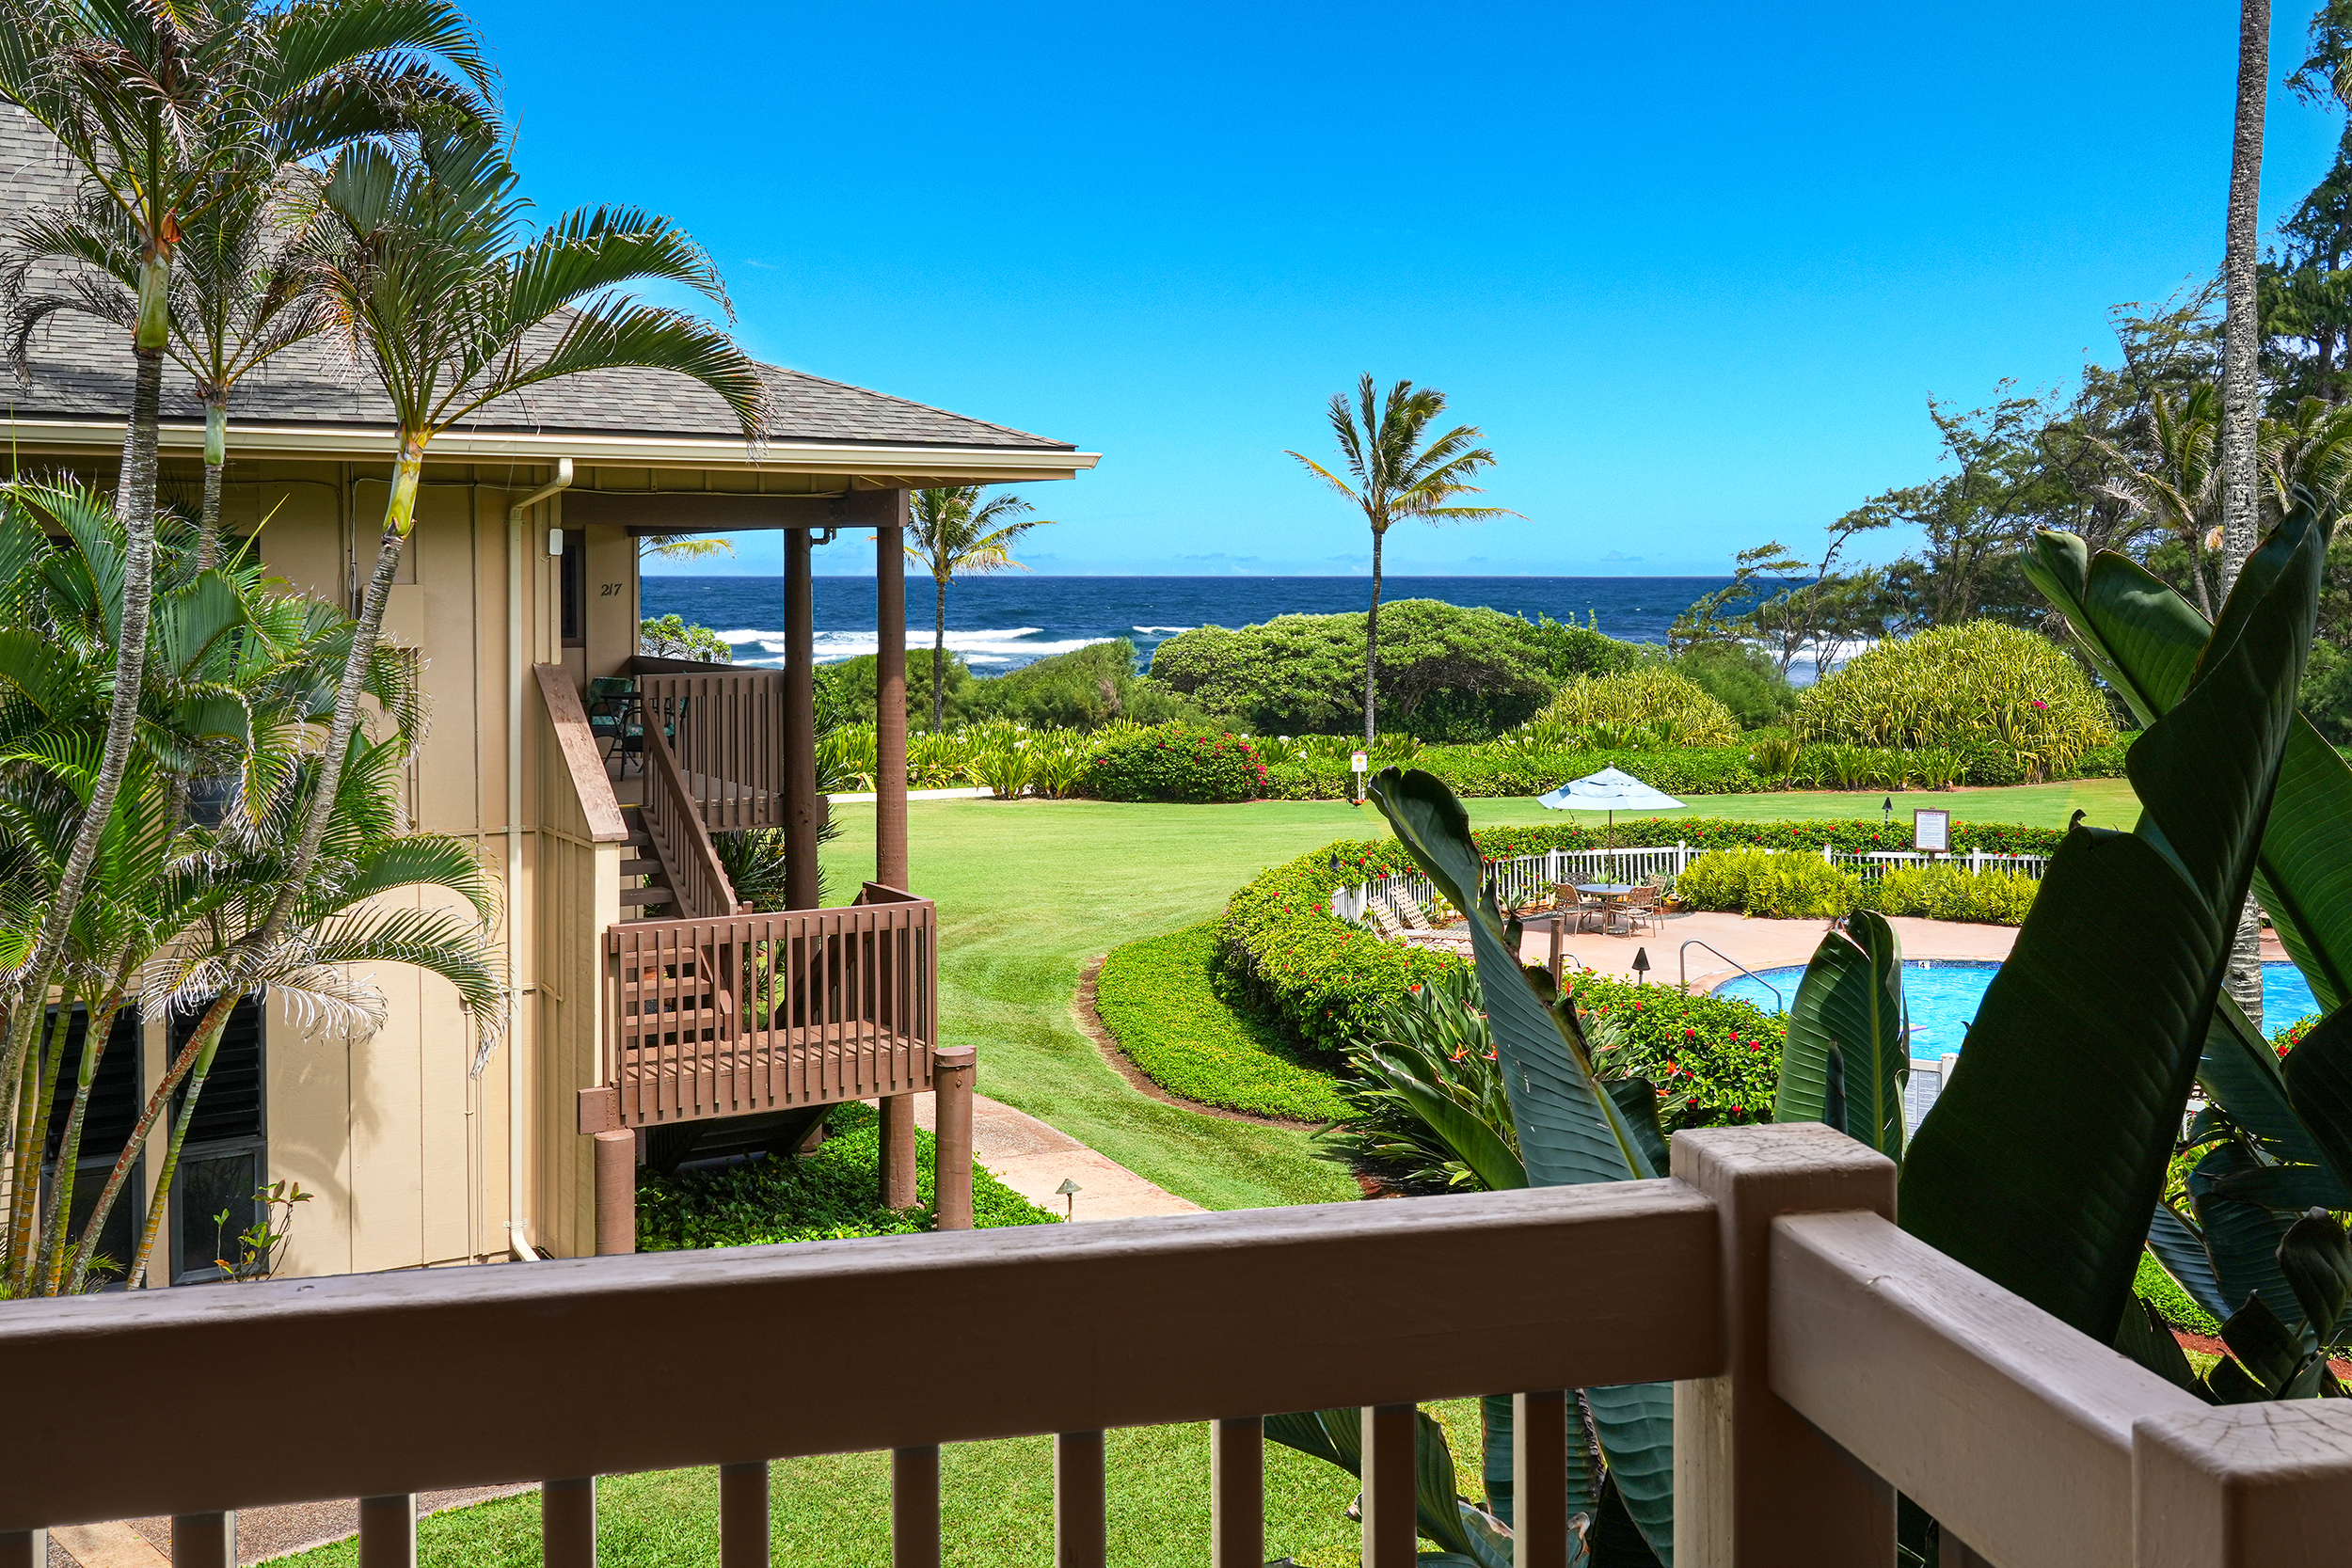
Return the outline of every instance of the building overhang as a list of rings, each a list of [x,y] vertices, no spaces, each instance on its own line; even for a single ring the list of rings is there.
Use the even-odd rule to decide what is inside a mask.
[[[1071,479],[1098,464],[1100,454],[1065,448],[960,447],[774,439],[755,451],[739,438],[606,432],[535,432],[454,429],[436,437],[428,450],[428,462],[504,462],[546,467],[565,457],[579,464],[697,472],[790,473],[837,476],[849,489],[889,489]],[[233,460],[322,459],[389,464],[396,453],[395,436],[389,427],[231,423],[230,451]],[[19,452],[118,455],[125,434],[122,420],[9,415],[0,426]],[[166,456],[200,456],[205,433],[200,423],[167,420],[159,429],[159,448]]]

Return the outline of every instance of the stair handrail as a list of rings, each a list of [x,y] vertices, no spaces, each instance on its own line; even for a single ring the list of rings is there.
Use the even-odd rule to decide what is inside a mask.
[[[1687,957],[1689,947],[1698,945],[1722,959],[1772,992],[1782,1010],[1786,1011],[1787,1002],[1778,988],[1735,958],[1699,939],[1690,939],[1682,943],[1678,956],[1681,972],[1680,990],[1688,995],[1689,983]]]
[[[647,763],[642,816],[674,896],[676,913],[688,919],[713,919],[735,915],[741,909],[692,796],[688,792],[678,764],[659,724],[647,723],[644,735]]]

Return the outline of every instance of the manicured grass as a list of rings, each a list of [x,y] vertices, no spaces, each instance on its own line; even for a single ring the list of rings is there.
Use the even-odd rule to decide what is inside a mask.
[[[2151,1305],[2166,1322],[2175,1327],[2208,1336],[2218,1337],[2220,1324],[2165,1272],[2153,1256],[2144,1251],[2139,1256],[2134,1293]]]
[[[1209,1448],[1205,1423],[1113,1431],[1106,1438],[1111,1560],[1142,1568],[1193,1568],[1206,1560],[1209,1525]],[[942,1528],[949,1560],[962,1568],[1029,1568],[1053,1560],[1052,1438],[1041,1437],[945,1447],[942,1451]],[[861,1453],[776,1462],[771,1470],[771,1560],[777,1563],[880,1566],[890,1561],[890,1480],[887,1455]],[[602,1478],[598,1482],[598,1561],[605,1568],[707,1568],[719,1555],[717,1475],[711,1468]],[[1287,1556],[1316,1568],[1352,1568],[1360,1563],[1360,1528],[1344,1517],[1357,1482],[1335,1467],[1269,1442],[1264,1451],[1266,1556]],[[539,1500],[535,1493],[436,1515],[419,1524],[418,1551],[421,1568],[537,1568],[542,1560]],[[1450,1433],[1461,1491],[1480,1492],[1478,1411],[1473,1400],[1430,1406]],[[305,1568],[357,1568],[357,1542],[348,1540],[290,1560]]]
[[[1113,949],[1097,978],[1097,1010],[1122,1050],[1147,1076],[1171,1092],[1196,1101],[1257,1115],[1319,1122],[1343,1116],[1348,1108],[1334,1091],[1330,1063],[1318,1061],[1287,1039],[1279,1028],[1235,1010],[1216,995],[1212,985],[1218,943],[1216,925],[1203,924]]]
[[[1070,1004],[1086,958],[1216,917],[1231,893],[1261,869],[1342,837],[1375,836],[1386,830],[1376,812],[1330,801],[1273,801],[1236,805],[1138,805],[1087,801],[919,801],[911,806],[912,881],[942,907],[941,1007],[946,1040],[978,1047],[980,1090],[1039,1117],[1184,1197],[1216,1209],[1351,1198],[1358,1191],[1341,1168],[1315,1158],[1305,1132],[1212,1117],[1151,1100],[1128,1085],[1076,1026]],[[2137,813],[2127,784],[2118,780],[1899,796],[1898,821],[1914,804],[1942,806],[1963,818],[2061,827],[2077,808],[2095,825],[2128,829]],[[1707,797],[1694,800],[1689,814],[1770,820],[1868,816],[1884,797],[1879,792]],[[851,888],[872,872],[872,810],[850,804],[837,812],[842,831],[825,857],[834,887]],[[1560,819],[1529,799],[1468,801],[1474,826],[1529,824]]]
[[[801,1159],[769,1157],[714,1170],[687,1170],[669,1177],[641,1171],[638,1191],[638,1247],[642,1251],[735,1246],[930,1231],[932,1227],[934,1136],[917,1132],[918,1207],[902,1211],[884,1209],[879,1201],[880,1148],[879,1114],[864,1101],[851,1101],[828,1113],[831,1134],[817,1149]],[[1057,1223],[1059,1217],[1034,1205],[976,1164],[973,1190],[975,1228]]]

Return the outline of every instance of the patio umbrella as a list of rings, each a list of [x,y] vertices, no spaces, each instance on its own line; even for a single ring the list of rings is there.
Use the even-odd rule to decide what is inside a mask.
[[[1613,813],[1617,808],[1631,811],[1659,811],[1683,808],[1684,803],[1668,796],[1621,769],[1612,767],[1565,784],[1538,798],[1539,804],[1549,809],[1606,809],[1610,814],[1610,827],[1613,831]]]

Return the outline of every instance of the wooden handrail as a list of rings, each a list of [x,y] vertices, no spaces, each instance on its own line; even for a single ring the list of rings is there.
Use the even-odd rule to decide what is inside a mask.
[[[709,919],[734,914],[739,907],[703,817],[688,791],[674,754],[656,723],[648,721],[644,735],[644,795],[641,814],[676,899],[679,913],[689,918]]]
[[[599,750],[578,694],[565,669],[559,665],[540,665],[533,667],[551,729],[590,842],[625,842],[628,833]]]
[[[1205,1418],[1224,1414],[1432,1399],[1503,1388],[1702,1376],[1719,1366],[1714,1207],[1677,1182],[1653,1181],[1460,1196],[313,1279],[0,1305],[0,1367],[14,1411],[39,1413],[40,1438],[0,1469],[0,1530],[329,1498]],[[273,1394],[273,1417],[302,1442],[182,1444],[163,1458],[88,1464],[119,1440],[120,1398],[195,1388],[216,1367],[300,1366]],[[944,1354],[850,1354],[843,1335],[892,1324],[954,1338]],[[675,1408],[682,1389],[708,1379],[718,1354],[726,1390],[675,1419],[615,1419],[615,1412]],[[1478,1280],[1476,1304],[1430,1281]],[[482,1399],[487,1387],[525,1388],[524,1398]]]
[[[785,825],[785,677],[781,672],[707,667],[642,672],[638,677],[648,737],[662,732],[669,737],[683,784],[705,822],[714,831]]]

